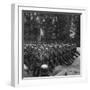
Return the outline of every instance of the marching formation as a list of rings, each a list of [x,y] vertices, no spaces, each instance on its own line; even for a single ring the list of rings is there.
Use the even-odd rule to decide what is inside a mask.
[[[51,43],[53,44],[37,43],[39,44],[25,44],[24,47],[24,63],[27,68],[26,71],[28,74],[28,76],[34,76],[32,77],[41,76],[53,76],[53,71],[56,66],[60,65],[65,66],[69,66],[74,62],[75,58],[76,58],[80,55],[75,44],[62,44],[64,43],[60,44],[55,44]]]

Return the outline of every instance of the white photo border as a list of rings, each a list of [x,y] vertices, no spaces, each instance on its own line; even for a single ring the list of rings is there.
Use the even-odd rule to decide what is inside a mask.
[[[83,59],[83,43],[84,43],[83,39],[86,28],[86,20],[87,10],[82,8],[58,8],[42,7],[38,7],[32,6],[21,4],[13,4],[11,8],[12,17],[10,18],[12,19],[11,24],[12,34],[11,32],[12,36],[11,34],[12,41],[11,39],[12,47],[12,55],[10,56],[12,56],[11,60],[12,58],[11,65],[12,63],[11,68],[11,82],[12,86],[27,86],[38,85],[42,85],[47,84],[47,85],[51,83],[52,84],[57,84],[55,83],[61,84],[59,83],[79,82],[86,81],[87,79],[87,71],[86,69],[87,65],[87,61]],[[32,10],[43,11],[60,12],[79,13],[83,14],[79,17],[81,17],[80,21],[81,26],[80,30],[81,35],[81,39],[80,44],[81,42],[80,53],[80,60],[83,60],[80,63],[81,68],[80,72],[81,71],[80,75],[78,75],[72,76],[74,75],[68,76],[57,76],[51,77],[53,76],[49,77],[38,77],[36,78],[32,77],[23,79],[22,76],[22,10]],[[47,82],[48,80],[48,84]]]

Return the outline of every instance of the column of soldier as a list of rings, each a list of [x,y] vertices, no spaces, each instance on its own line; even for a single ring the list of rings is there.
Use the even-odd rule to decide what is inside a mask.
[[[52,72],[53,75],[53,69],[57,66],[59,65],[68,66],[72,64],[74,62],[75,58],[79,56],[79,52],[78,54],[76,46],[75,44],[69,45],[71,44],[55,44],[51,43],[53,44],[25,44],[24,49],[24,64],[28,67],[27,72],[29,73],[27,74],[32,73],[32,76],[50,76]],[[42,65],[45,64],[49,67],[47,69],[42,71],[41,65]],[[47,74],[43,75],[44,71],[45,73]]]

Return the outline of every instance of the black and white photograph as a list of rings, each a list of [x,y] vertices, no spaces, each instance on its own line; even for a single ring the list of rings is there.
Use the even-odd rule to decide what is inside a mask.
[[[80,35],[81,29],[80,27],[81,23],[80,21],[81,13],[65,12],[46,11],[25,10],[24,10],[22,10],[22,58],[23,56],[22,63],[22,76],[23,78],[30,77],[38,77],[63,76],[68,77],[66,76],[71,76],[80,75],[80,60],[81,62],[80,55]]]

